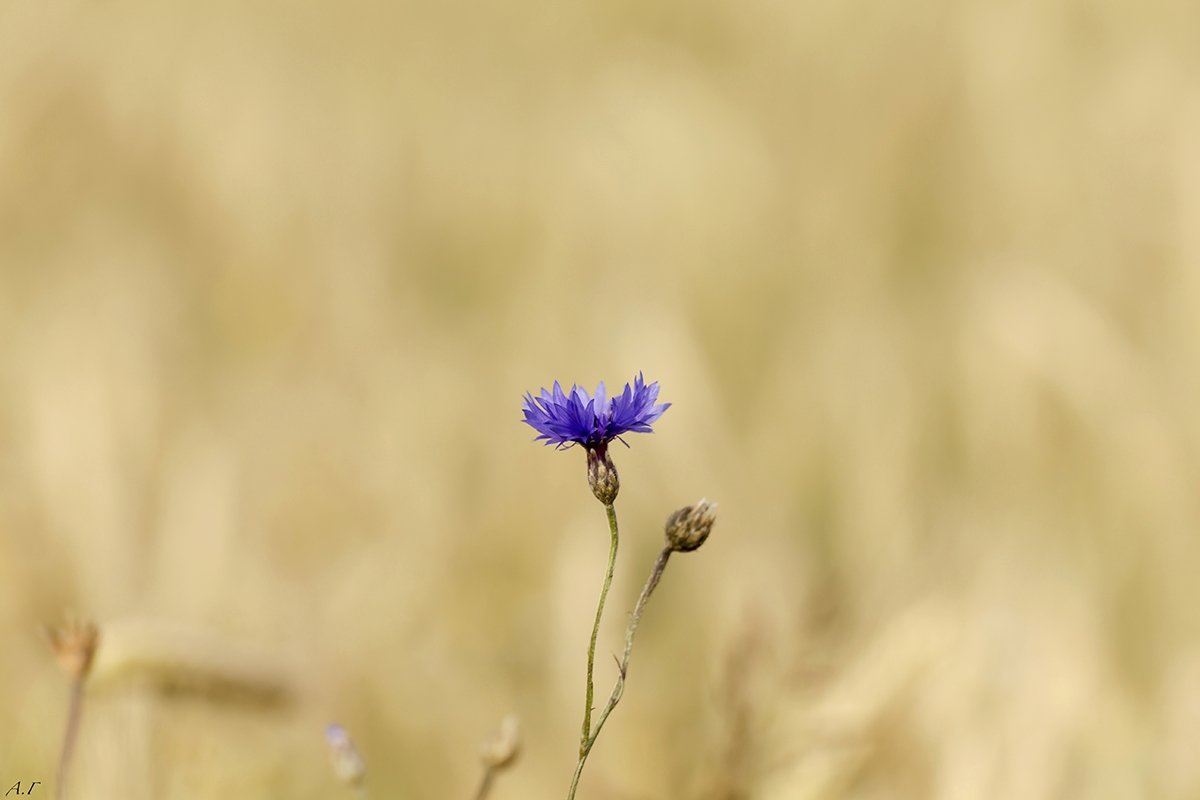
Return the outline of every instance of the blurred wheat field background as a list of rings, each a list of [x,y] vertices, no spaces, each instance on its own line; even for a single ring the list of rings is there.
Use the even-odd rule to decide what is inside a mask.
[[[555,381],[620,384],[642,369],[674,405],[650,435],[616,450],[624,541],[597,662],[599,692],[607,693],[628,610],[658,548],[665,515],[705,494],[721,503],[713,540],[671,567],[643,623],[624,701],[594,752],[579,795],[594,800],[848,798],[1190,798],[1200,796],[1200,505],[1200,18],[1191,2],[716,2],[115,2],[8,3],[0,11],[0,784],[52,779],[67,694],[37,628],[71,610],[95,616],[104,630],[72,777],[72,798],[338,797],[320,733],[329,719],[344,722],[367,759],[374,798],[468,798],[478,778],[477,745],[510,709],[523,717],[524,754],[493,798],[562,797],[576,754],[586,640],[608,545],[603,513],[587,490],[582,454],[535,447],[519,413],[521,393]]]

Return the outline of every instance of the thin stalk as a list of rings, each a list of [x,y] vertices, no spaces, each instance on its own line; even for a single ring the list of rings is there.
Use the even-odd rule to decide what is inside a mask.
[[[63,800],[66,796],[67,776],[81,717],[83,694],[83,685],[82,680],[75,678],[70,681],[70,693],[66,724],[58,766],[56,786],[56,800]]]
[[[619,542],[618,525],[615,510],[613,504],[605,504],[610,531],[610,550],[605,577],[598,603],[588,651],[585,708],[582,726],[580,749],[581,759],[585,754],[591,735],[591,717],[594,699],[594,686],[593,679],[596,644],[606,599],[613,577]]]
[[[492,766],[486,766],[480,785],[475,796],[475,800],[484,800],[490,792],[497,769]]]
[[[633,609],[627,629],[624,653],[619,665],[618,677],[606,705],[602,711],[593,730],[582,747],[579,759],[568,794],[568,800],[574,800],[580,778],[587,759],[606,721],[621,699],[628,671],[636,631],[649,599],[661,579],[672,551],[669,546],[663,549],[659,555]]]

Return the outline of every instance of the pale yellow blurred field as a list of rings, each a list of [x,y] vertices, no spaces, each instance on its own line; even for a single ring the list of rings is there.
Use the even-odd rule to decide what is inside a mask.
[[[73,775],[73,799],[338,798],[321,733],[329,719],[345,723],[368,758],[374,798],[469,798],[478,778],[477,745],[510,709],[523,717],[526,750],[493,799],[564,797],[577,746],[586,638],[608,544],[603,512],[585,486],[582,454],[540,448],[519,419],[520,394],[555,380],[622,383],[642,369],[674,404],[657,429],[617,449],[624,541],[597,670],[606,695],[628,610],[656,552],[666,513],[705,494],[721,503],[717,533],[701,552],[674,560],[641,630],[627,693],[590,760],[580,797],[589,800],[782,800],[786,798],[1197,798],[1200,788],[1200,16],[1189,0],[923,3],[843,2],[181,2],[116,1],[0,5],[0,783],[52,779],[67,691],[37,631],[71,610],[95,616],[106,630]]]

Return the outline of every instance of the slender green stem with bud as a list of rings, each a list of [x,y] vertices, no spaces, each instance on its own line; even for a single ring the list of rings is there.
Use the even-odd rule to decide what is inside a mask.
[[[660,553],[632,611],[627,629],[624,653],[618,666],[619,670],[618,677],[606,705],[598,717],[595,727],[585,739],[569,791],[567,799],[574,800],[580,778],[587,759],[606,721],[622,697],[636,632],[649,599],[661,580],[673,548],[668,544]],[[615,532],[615,516],[612,516],[614,527]],[[592,664],[589,658],[589,671]]]
[[[582,726],[580,749],[581,759],[586,757],[586,750],[590,747],[591,731],[591,717],[594,699],[594,688],[593,677],[596,645],[603,612],[608,592],[612,583],[619,542],[618,524],[614,507],[611,503],[605,505],[610,531],[610,550],[605,577],[598,603],[588,651],[585,708]]]

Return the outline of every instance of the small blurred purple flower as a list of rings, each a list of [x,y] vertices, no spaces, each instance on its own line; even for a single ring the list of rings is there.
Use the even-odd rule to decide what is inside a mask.
[[[334,770],[338,778],[344,783],[354,786],[361,784],[365,776],[365,763],[362,757],[354,746],[345,728],[339,724],[333,723],[326,727],[326,739],[329,746]]]
[[[653,433],[651,425],[670,407],[670,403],[656,404],[660,387],[657,382],[647,385],[640,372],[631,385],[627,383],[620,395],[608,399],[604,383],[599,383],[593,397],[585,389],[572,385],[571,389],[564,392],[559,382],[554,382],[551,392],[543,388],[536,398],[530,393],[526,393],[523,407],[524,421],[539,433],[535,440],[563,448],[576,444],[603,454],[609,442],[627,433],[636,432]]]

